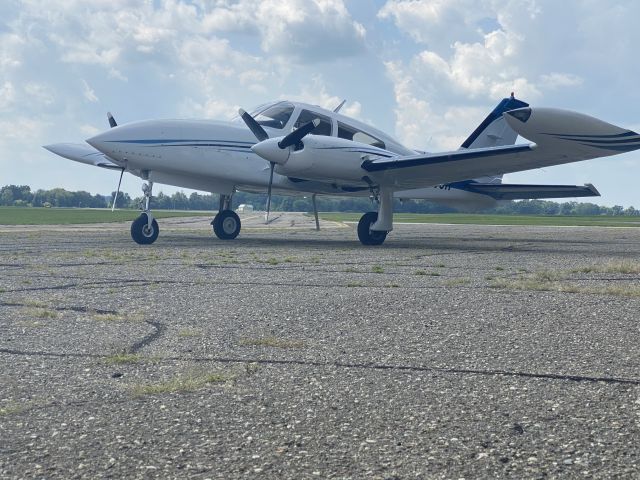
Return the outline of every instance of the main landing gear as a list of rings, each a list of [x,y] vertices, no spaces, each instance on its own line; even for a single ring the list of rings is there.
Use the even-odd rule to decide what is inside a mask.
[[[131,226],[131,237],[136,243],[144,245],[154,243],[159,234],[159,227],[157,222],[153,217],[150,211],[150,203],[152,192],[153,182],[149,181],[142,186],[142,188],[145,198],[145,207],[143,212],[138,218],[134,220]]]
[[[232,197],[231,195],[222,195],[221,193],[219,211],[211,222],[215,234],[219,239],[226,240],[236,239],[241,229],[241,222],[239,216],[234,211],[230,209]]]
[[[376,197],[379,203],[378,212],[368,212],[363,215],[359,221],[357,229],[358,237],[361,243],[368,246],[381,245],[385,240],[387,235],[393,228],[393,192],[390,190],[382,189]]]
[[[386,238],[388,231],[379,231],[371,230],[371,226],[374,225],[378,217],[378,212],[366,212],[361,218],[358,224],[357,231],[360,242],[364,245],[381,245]]]

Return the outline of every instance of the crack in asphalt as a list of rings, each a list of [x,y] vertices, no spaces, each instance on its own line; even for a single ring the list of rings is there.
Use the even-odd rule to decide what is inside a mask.
[[[166,330],[166,326],[157,321],[145,320],[145,323],[153,327],[156,330],[147,335],[140,340],[136,342],[129,348],[129,352],[133,354],[138,352],[144,347],[148,346],[162,336],[162,335]]]
[[[300,360],[258,359],[246,358],[220,357],[161,357],[156,360],[187,362],[185,361],[227,363],[231,364],[242,363],[253,363],[267,365],[295,365],[317,367],[333,367],[353,369],[366,369],[375,370],[427,372],[434,373],[505,377],[514,377],[577,382],[636,385],[640,385],[640,379],[617,377],[602,377],[582,375],[530,372],[489,369],[485,370],[449,367],[435,367],[415,365],[406,365],[371,363],[327,362]],[[0,348],[0,353],[24,356],[37,356],[63,358],[70,357],[106,358],[109,356],[99,354],[65,353],[34,351],[25,351]],[[156,331],[135,343],[130,353],[135,353],[160,337],[166,328],[157,322],[145,322],[155,327]]]
[[[83,313],[113,314],[115,315],[119,313],[114,310],[103,309],[73,306],[53,306],[46,304],[34,304],[14,302],[0,302],[0,306],[11,307],[43,308],[59,311],[71,311]]]

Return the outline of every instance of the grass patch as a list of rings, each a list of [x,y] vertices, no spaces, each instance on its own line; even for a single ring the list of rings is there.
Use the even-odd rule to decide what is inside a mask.
[[[300,349],[305,347],[305,343],[301,340],[283,339],[275,337],[264,337],[262,338],[245,338],[240,340],[239,343],[242,346],[260,346],[284,349]]]
[[[109,313],[95,313],[92,315],[92,319],[98,321],[110,322],[117,321],[121,321],[125,319],[122,315]]]
[[[519,290],[561,292],[562,293],[575,293],[632,297],[640,297],[640,285],[612,285],[584,286],[571,283],[567,280],[567,273],[563,272],[547,270],[514,278],[510,278],[494,279],[489,288]],[[584,271],[585,269],[573,270],[573,273],[589,273],[595,270]],[[600,272],[603,270],[596,270]]]
[[[41,328],[45,326],[46,325],[42,322],[33,320],[24,320],[26,321],[21,321],[17,322],[17,325],[22,327],[31,328]]]
[[[632,274],[640,274],[640,262],[625,260],[620,261],[613,261],[606,263],[587,266],[578,269],[572,270],[572,273],[609,273]]]
[[[26,407],[22,405],[12,403],[7,405],[3,406],[0,407],[0,417],[9,415],[14,414],[20,413],[25,410]]]
[[[131,364],[140,362],[142,359],[140,355],[123,352],[121,352],[109,356],[104,359],[104,363],[108,365],[114,365]]]
[[[384,273],[384,270],[382,266],[378,265],[374,265],[372,268],[372,272],[380,274],[380,273]]]
[[[32,317],[36,318],[45,319],[53,319],[58,318],[59,314],[54,310],[38,307],[36,307],[27,309],[27,314]]]
[[[445,282],[444,284],[447,286],[457,286],[469,284],[471,280],[467,278],[455,278],[457,279],[452,279]]]
[[[45,303],[40,301],[25,299],[27,300],[23,300],[22,304],[25,306],[42,308],[46,308],[48,305]]]
[[[187,392],[195,391],[212,384],[224,383],[235,378],[235,375],[222,372],[216,372],[214,373],[190,374],[178,376],[162,382],[141,385],[133,387],[133,392],[135,396],[164,394],[168,393]]]
[[[427,275],[427,272],[423,270],[416,270],[414,273],[414,275],[423,276]]]
[[[348,287],[363,287],[364,285],[363,283],[359,282],[349,282],[345,285]]]
[[[198,337],[202,335],[203,334],[199,331],[190,329],[182,329],[184,330],[180,330],[177,334],[178,337],[185,338]]]

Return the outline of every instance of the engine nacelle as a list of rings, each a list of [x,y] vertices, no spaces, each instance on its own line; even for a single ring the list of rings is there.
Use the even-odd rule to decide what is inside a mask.
[[[314,135],[309,135],[303,139],[303,148],[296,151],[293,147],[286,161],[276,165],[275,171],[283,175],[312,180],[361,181],[366,172],[361,168],[363,157],[390,156],[389,152],[373,146],[340,138]]]

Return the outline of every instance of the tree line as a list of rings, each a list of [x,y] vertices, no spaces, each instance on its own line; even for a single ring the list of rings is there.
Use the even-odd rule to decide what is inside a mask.
[[[28,185],[8,185],[0,188],[0,206],[102,208],[110,207],[115,191],[108,195],[92,194],[85,191],[72,192],[61,188],[47,190],[39,189],[33,192]],[[600,206],[595,203],[571,201],[561,203],[544,200],[501,201],[495,208],[482,210],[481,213],[502,214],[557,215],[612,215],[639,216],[640,211],[631,206],[626,208],[618,205],[612,207]],[[152,209],[159,209],[214,211],[218,209],[219,199],[218,194],[201,194],[194,192],[187,196],[182,190],[170,195],[160,192],[152,198]],[[333,212],[363,212],[375,209],[371,199],[364,197],[347,197],[317,196],[318,211]],[[411,200],[402,202],[396,200],[395,211],[401,213],[449,213],[460,211],[447,206],[423,200]],[[311,198],[298,196],[281,196],[275,195],[272,199],[272,210],[277,211],[312,211]],[[266,195],[237,192],[233,197],[234,208],[241,204],[252,204],[255,210],[264,210],[266,206]],[[120,192],[115,207],[122,209],[140,209],[143,204],[143,196],[132,198],[126,193]]]

